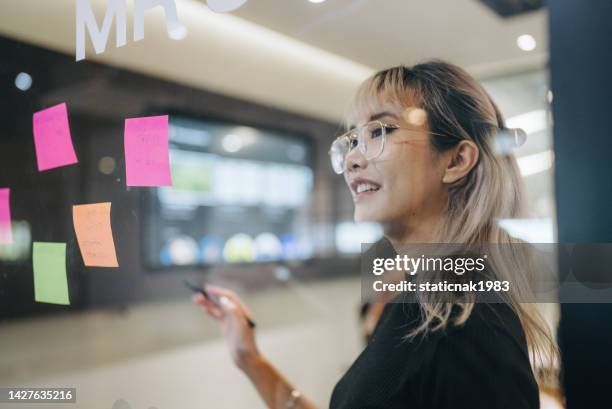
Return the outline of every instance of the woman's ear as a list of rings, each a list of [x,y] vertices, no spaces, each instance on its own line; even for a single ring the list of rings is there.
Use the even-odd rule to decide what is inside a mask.
[[[479,150],[477,146],[473,141],[467,140],[461,140],[450,152],[450,159],[444,173],[443,180],[442,178],[443,183],[454,183],[467,175],[476,164],[478,162],[479,154]]]

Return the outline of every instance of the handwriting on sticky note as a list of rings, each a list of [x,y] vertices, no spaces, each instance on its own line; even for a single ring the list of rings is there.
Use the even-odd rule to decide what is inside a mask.
[[[13,240],[12,235],[11,216],[10,209],[10,188],[0,188],[0,244],[12,244]]]
[[[73,146],[69,126],[67,108],[66,104],[63,103],[38,112],[33,115],[33,130],[38,170],[42,171],[73,164],[78,162]]]
[[[73,221],[77,239],[85,265],[99,267],[118,267],[110,220],[111,202],[82,205],[73,205]]]
[[[171,186],[172,182],[170,171],[168,145],[168,116],[161,116],[126,119],[124,136],[126,171],[126,180],[127,186]]]
[[[70,305],[69,297],[66,270],[66,243],[33,242],[33,265],[34,279],[35,301],[48,303]]]

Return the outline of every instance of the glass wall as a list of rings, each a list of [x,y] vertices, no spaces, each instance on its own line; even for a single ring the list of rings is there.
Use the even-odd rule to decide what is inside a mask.
[[[497,221],[513,236],[532,243],[556,241],[550,103],[545,46],[539,46],[539,57],[516,48],[514,37],[528,28],[538,35],[545,32],[544,10],[510,22],[491,13],[482,2],[463,0],[444,4],[388,1],[384,8],[369,1],[252,1],[231,13],[217,13],[206,6],[213,1],[176,0],[182,25],[172,24],[161,6],[144,13],[145,39],[134,40],[134,9],[127,9],[127,39],[123,43],[120,17],[104,27],[107,0],[89,0],[102,35],[109,34],[103,51],[88,28],[85,59],[77,59],[75,2],[71,0],[4,0],[0,12],[0,220],[0,386],[77,388],[76,408],[96,409],[225,407],[265,408],[250,382],[234,367],[215,322],[194,305],[184,282],[217,284],[235,290],[252,312],[260,348],[288,378],[321,407],[327,407],[334,386],[364,347],[363,339],[375,325],[361,296],[360,257],[363,243],[373,243],[384,237],[381,224],[354,222],[354,201],[343,177],[333,173],[328,156],[331,141],[343,131],[342,118],[359,84],[376,70],[400,63],[409,65],[428,58],[444,58],[470,69],[491,62],[504,69],[477,75],[503,112],[509,127],[524,129],[528,141],[515,152],[527,190],[529,218]],[[129,128],[139,122],[135,149],[128,150]],[[556,305],[542,306],[553,328],[556,321]],[[158,118],[165,126],[149,130],[142,118]],[[55,142],[45,147],[39,144],[40,129]],[[4,219],[10,220],[10,243],[2,233]],[[495,42],[482,41],[483,33],[496,32]],[[98,206],[78,217],[78,206]],[[45,167],[41,158],[62,162]],[[150,182],[131,183],[131,176]],[[154,182],[163,172],[167,180]],[[105,238],[90,233],[105,231]],[[454,42],[464,32],[463,43]]]

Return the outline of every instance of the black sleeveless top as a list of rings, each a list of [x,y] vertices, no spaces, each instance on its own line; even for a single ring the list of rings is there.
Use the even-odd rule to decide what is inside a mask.
[[[480,409],[539,409],[538,389],[529,361],[525,337],[518,317],[507,304],[476,304],[470,317],[465,324],[459,327],[452,327],[409,341],[401,340],[411,328],[418,324],[419,314],[418,305],[413,303],[391,303],[386,306],[368,344],[336,386],[331,397],[330,409]]]

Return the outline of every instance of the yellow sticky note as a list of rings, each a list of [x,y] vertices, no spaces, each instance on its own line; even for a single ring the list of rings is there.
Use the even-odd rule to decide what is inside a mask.
[[[84,262],[85,266],[102,267],[118,267],[110,220],[111,202],[99,203],[73,206],[73,221],[77,239]]]

